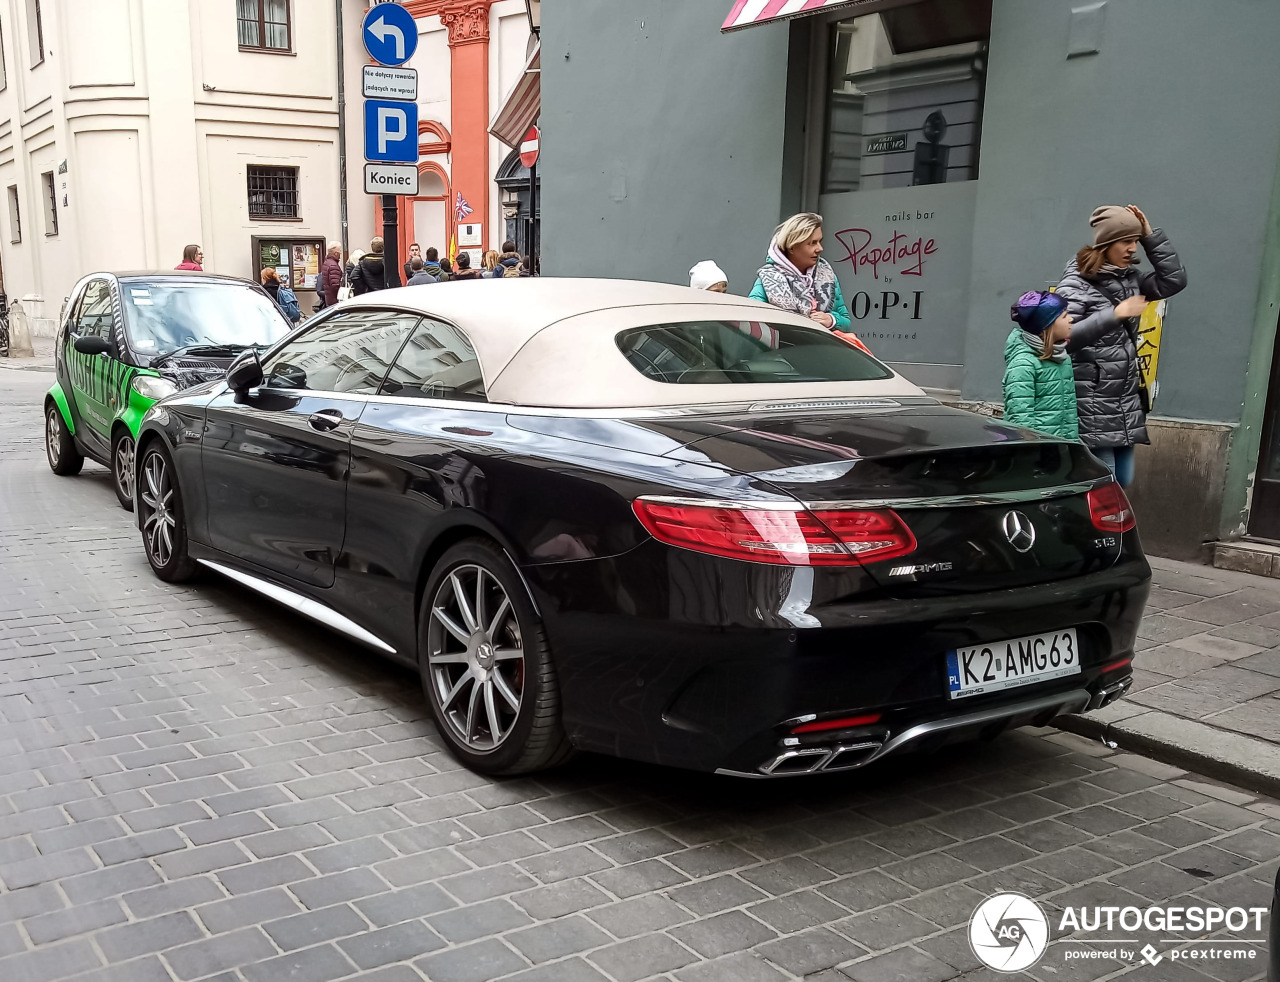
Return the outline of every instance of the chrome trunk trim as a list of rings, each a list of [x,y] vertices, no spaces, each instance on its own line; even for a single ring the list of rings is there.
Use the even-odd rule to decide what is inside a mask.
[[[395,654],[397,650],[343,615],[318,602],[277,584],[206,559],[197,559],[199,563],[323,625],[383,652]]]

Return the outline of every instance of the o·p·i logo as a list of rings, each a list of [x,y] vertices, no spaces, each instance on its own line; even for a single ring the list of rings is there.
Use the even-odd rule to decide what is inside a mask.
[[[1049,941],[1048,920],[1039,904],[1020,894],[1003,893],[990,896],[978,906],[971,917],[969,928],[970,945],[975,955],[984,965],[1000,973],[1019,973],[1034,965],[1043,956]]]

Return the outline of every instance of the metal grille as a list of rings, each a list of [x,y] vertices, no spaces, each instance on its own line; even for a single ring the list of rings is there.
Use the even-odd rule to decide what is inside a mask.
[[[250,217],[271,219],[298,218],[298,168],[251,166],[247,167],[249,211]]]
[[[290,27],[289,0],[237,0],[238,39],[241,47],[258,48],[273,50],[290,50]]]

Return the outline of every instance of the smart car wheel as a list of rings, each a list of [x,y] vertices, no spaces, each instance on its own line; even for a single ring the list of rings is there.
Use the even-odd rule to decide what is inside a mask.
[[[45,423],[47,456],[52,472],[62,476],[72,476],[80,473],[84,463],[84,458],[77,448],[73,437],[65,424],[61,412],[56,403],[50,400],[46,406]]]
[[[491,774],[520,774],[552,767],[566,759],[572,751],[561,726],[558,686],[544,631],[517,571],[501,550],[485,540],[471,540],[454,546],[440,559],[424,591],[419,626],[419,668],[425,692],[440,731],[455,756],[472,769]]]
[[[113,441],[112,459],[113,481],[114,490],[121,505],[126,511],[133,511],[134,506],[135,442],[128,431],[122,430]]]
[[[146,556],[154,572],[160,579],[170,582],[179,582],[190,579],[196,574],[197,566],[189,556],[183,504],[170,456],[161,443],[153,443],[146,450],[141,469],[139,494],[140,522]]]

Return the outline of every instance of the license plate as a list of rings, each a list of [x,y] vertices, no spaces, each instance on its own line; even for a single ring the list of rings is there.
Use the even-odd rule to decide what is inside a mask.
[[[984,694],[1077,674],[1082,670],[1075,628],[1053,633],[1031,636],[947,651],[948,686],[950,698],[955,699]]]

